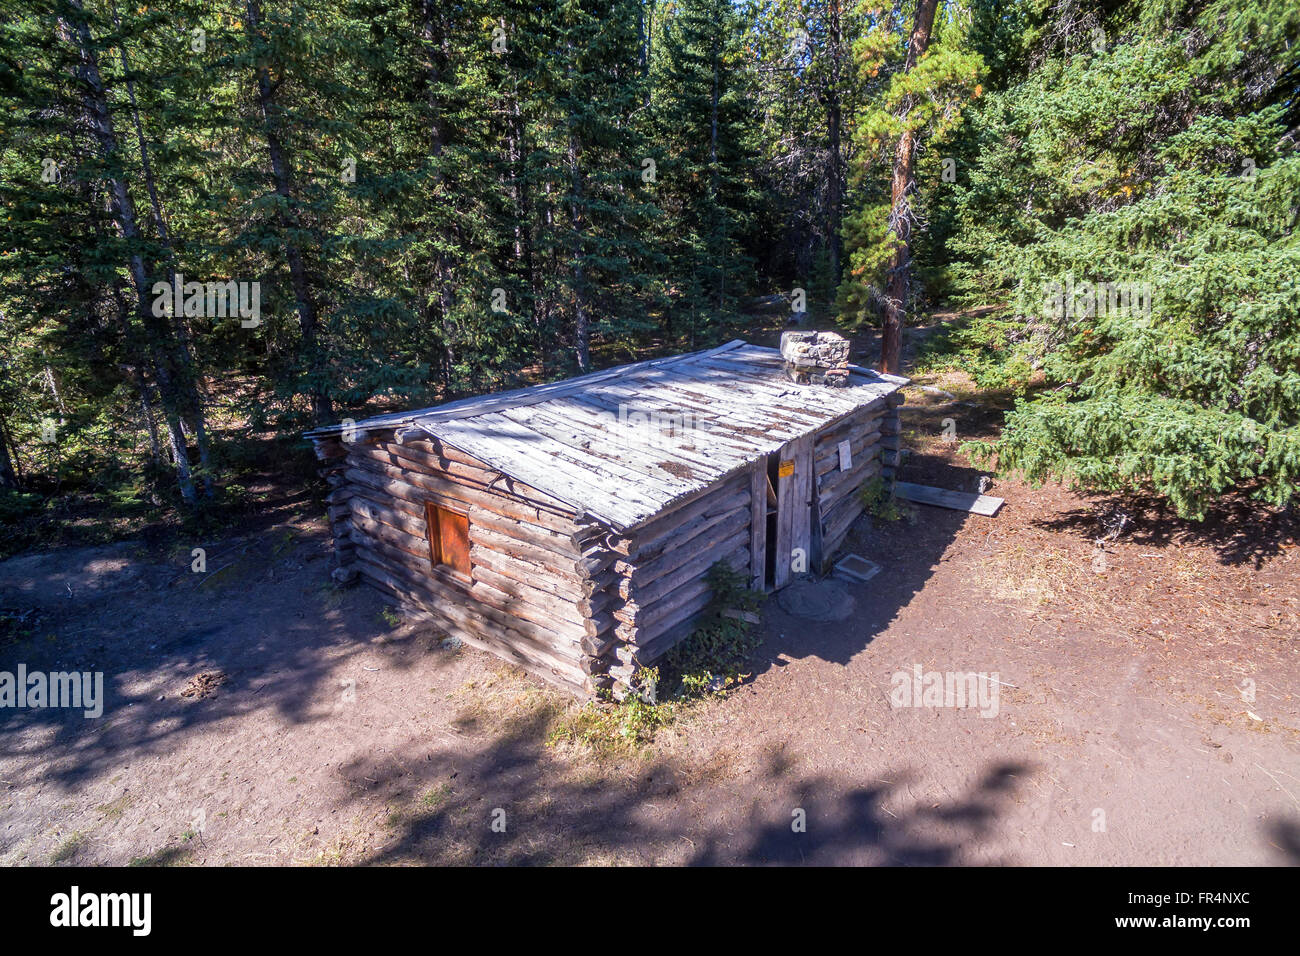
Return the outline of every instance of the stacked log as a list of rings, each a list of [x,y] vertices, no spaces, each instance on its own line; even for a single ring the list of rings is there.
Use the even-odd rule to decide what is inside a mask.
[[[891,483],[896,479],[896,472],[900,464],[901,436],[900,410],[905,398],[901,391],[890,394],[887,398],[887,410],[883,418],[881,427],[882,441],[882,476]]]
[[[333,543],[333,567],[330,577],[337,583],[343,585],[355,582],[358,573],[354,566],[356,553],[349,503],[352,491],[345,478],[347,463],[347,449],[338,436],[329,436],[313,439],[313,449],[316,459],[321,463],[319,473],[330,489],[325,500],[330,531]]]

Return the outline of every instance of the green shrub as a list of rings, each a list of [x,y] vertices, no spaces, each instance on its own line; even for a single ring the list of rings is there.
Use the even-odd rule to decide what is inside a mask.
[[[896,497],[893,484],[879,476],[875,476],[863,483],[859,491],[859,497],[869,514],[882,520],[893,522],[912,516],[910,508]]]

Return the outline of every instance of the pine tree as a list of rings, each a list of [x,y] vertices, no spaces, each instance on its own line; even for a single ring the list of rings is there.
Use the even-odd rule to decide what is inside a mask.
[[[900,371],[902,324],[915,296],[912,286],[914,234],[925,221],[926,212],[918,197],[915,163],[918,144],[941,140],[959,120],[961,105],[981,92],[978,82],[984,65],[978,54],[964,47],[964,16],[956,10],[934,30],[936,4],[930,0],[918,0],[909,18],[873,4],[863,8],[872,25],[855,44],[856,65],[862,85],[877,92],[855,119],[856,154],[852,178],[857,207],[845,223],[850,270],[839,290],[841,319],[858,326],[879,312],[882,317],[881,370],[895,374]]]
[[[71,1],[26,9],[8,20],[5,28],[22,63],[8,61],[2,88],[17,114],[16,135],[6,146],[4,163],[16,171],[6,192],[5,283],[7,312],[31,316],[12,332],[50,343],[70,359],[79,354],[91,358],[93,375],[77,375],[82,387],[103,396],[113,391],[115,365],[130,367],[142,406],[151,417],[155,394],[166,429],[178,487],[186,501],[198,501],[187,437],[196,436],[201,462],[206,465],[207,445],[204,411],[185,325],[174,316],[154,314],[151,286],[166,275],[169,249],[160,219],[139,214],[140,178],[149,154],[132,91],[136,85],[125,52],[128,44],[147,29],[150,16],[125,22],[116,12]],[[47,283],[62,290],[51,297],[30,295]],[[204,488],[210,491],[210,474],[203,468]]]
[[[976,163],[957,191],[957,226],[950,244],[960,257],[959,281],[971,300],[1007,306],[958,336],[974,369],[1020,386],[1051,385],[1019,400],[1000,440],[974,449],[1035,481],[1056,475],[1091,490],[1155,493],[1185,517],[1203,517],[1216,498],[1243,488],[1274,506],[1294,501],[1300,484],[1300,303],[1294,197],[1300,193],[1295,35],[1300,17],[1293,6],[1272,3],[1258,10],[1222,0],[1205,7],[1154,4],[1116,13],[1097,34],[1079,36],[1049,25],[1040,31],[1052,51],[1023,80],[990,97],[971,126]]]
[[[746,249],[753,239],[755,196],[753,161],[755,110],[750,91],[743,20],[728,0],[688,0],[667,11],[660,24],[659,50],[655,59],[652,134],[658,153],[655,188],[664,217],[657,231],[668,250],[672,286],[678,293],[669,304],[668,321],[679,315],[691,316],[691,340],[734,322],[739,296],[753,285],[753,261]]]
[[[639,68],[637,0],[622,0],[612,6],[579,0],[555,0],[519,10],[516,36],[530,93],[523,110],[533,131],[530,158],[534,220],[534,252],[547,265],[532,294],[542,298],[550,326],[568,344],[578,370],[590,369],[593,337],[615,339],[642,333],[649,328],[644,297],[649,281],[646,270],[656,256],[642,237],[657,214],[654,196],[640,176],[650,149],[630,117],[644,104],[644,76]]]

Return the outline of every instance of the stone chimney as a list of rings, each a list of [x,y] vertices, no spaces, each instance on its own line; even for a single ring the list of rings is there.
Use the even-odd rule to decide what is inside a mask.
[[[799,384],[820,384],[832,387],[841,387],[848,384],[850,344],[848,340],[834,332],[821,332],[787,331],[782,334],[780,347],[788,379]]]

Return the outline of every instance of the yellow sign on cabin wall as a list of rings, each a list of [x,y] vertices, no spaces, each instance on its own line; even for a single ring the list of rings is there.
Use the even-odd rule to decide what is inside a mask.
[[[779,462],[778,471],[778,478],[784,478],[789,477],[794,473],[795,465],[794,460],[788,460]]]

